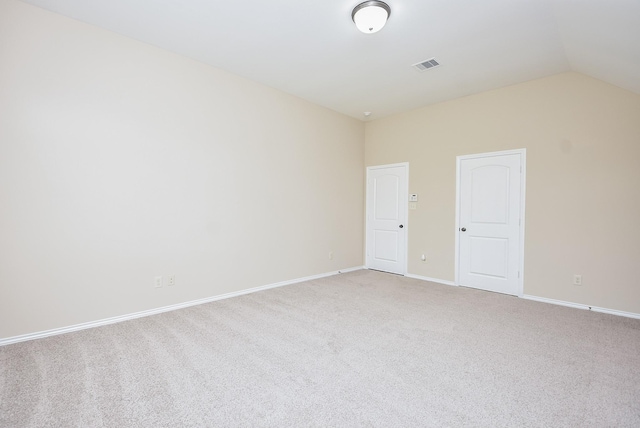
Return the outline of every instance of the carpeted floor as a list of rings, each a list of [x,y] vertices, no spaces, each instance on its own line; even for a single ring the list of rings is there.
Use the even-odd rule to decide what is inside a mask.
[[[433,284],[378,272],[363,270],[70,334],[0,347],[0,427],[539,427],[640,427],[640,321],[539,303],[482,291]]]

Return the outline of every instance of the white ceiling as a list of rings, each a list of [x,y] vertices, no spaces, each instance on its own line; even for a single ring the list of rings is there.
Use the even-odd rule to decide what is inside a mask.
[[[442,101],[571,70],[592,76],[640,94],[640,0],[386,0],[392,10],[387,26],[376,34],[360,34],[351,20],[351,12],[360,0],[24,0],[28,3],[158,46],[262,83],[359,119],[365,119],[363,112],[371,110],[373,119]],[[434,57],[443,65],[424,72],[418,72],[410,65]]]

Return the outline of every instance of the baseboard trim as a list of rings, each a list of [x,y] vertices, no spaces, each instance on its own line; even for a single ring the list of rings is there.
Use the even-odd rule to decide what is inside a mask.
[[[553,299],[529,295],[521,295],[521,298],[534,301],[569,307],[603,313],[636,319],[640,319],[640,314],[636,313],[629,312],[605,308],[576,303]]]
[[[265,285],[237,291],[181,303],[114,317],[49,330],[16,336],[0,339],[0,346],[8,345],[21,342],[43,338],[117,323],[176,310],[211,302],[230,298],[284,286],[327,277],[363,269],[363,265],[339,270]]]
[[[365,266],[355,266],[357,267],[353,267],[339,270],[337,273],[346,273],[361,270],[366,269]],[[329,276],[328,274],[327,276]]]
[[[452,286],[456,286],[456,284],[452,281],[445,280],[434,278],[417,275],[407,273],[405,276],[406,277],[421,280],[431,282]]]

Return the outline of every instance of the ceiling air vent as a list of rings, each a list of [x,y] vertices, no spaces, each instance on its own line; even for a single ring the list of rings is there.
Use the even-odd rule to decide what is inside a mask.
[[[424,71],[438,66],[441,65],[434,59],[436,58],[432,58],[415,64],[413,64],[413,67],[420,71]]]

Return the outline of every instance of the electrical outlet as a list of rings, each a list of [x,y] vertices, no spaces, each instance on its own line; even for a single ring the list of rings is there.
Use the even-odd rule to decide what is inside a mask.
[[[333,255],[334,255],[333,251],[330,251],[329,254],[329,260],[333,260]]]
[[[155,281],[154,283],[156,288],[158,288],[162,287],[163,283],[162,276],[157,276],[155,277]]]
[[[168,286],[175,286],[176,282],[176,278],[175,275],[169,275],[168,278]]]
[[[581,286],[582,284],[582,275],[574,274],[573,277],[573,285]]]

